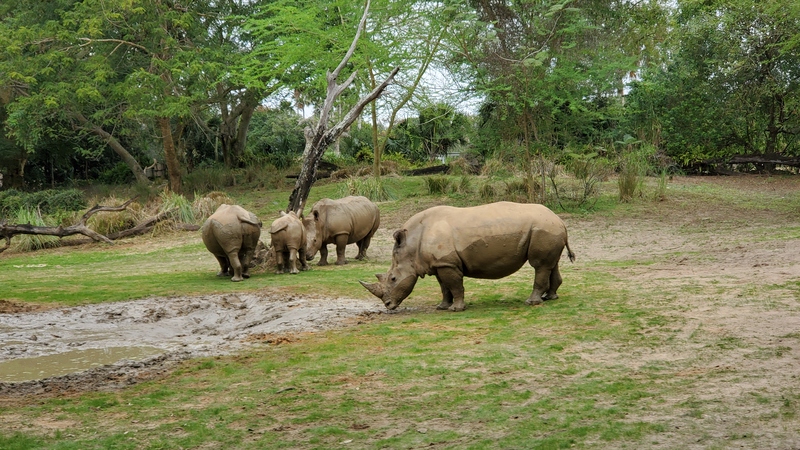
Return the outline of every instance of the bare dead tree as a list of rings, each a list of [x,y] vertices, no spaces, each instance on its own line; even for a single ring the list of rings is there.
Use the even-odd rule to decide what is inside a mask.
[[[350,85],[355,80],[356,72],[353,72],[345,82],[339,85],[337,79],[354,52],[361,33],[365,26],[370,4],[368,0],[355,36],[347,53],[334,71],[327,73],[327,93],[320,115],[319,120],[315,128],[308,127],[305,131],[306,144],[303,156],[303,164],[294,188],[290,196],[287,212],[293,211],[301,216],[311,188],[315,178],[318,164],[325,150],[359,117],[366,106],[380,96],[383,91],[393,80],[400,68],[394,68],[383,83],[373,89],[369,94],[362,98],[358,102],[344,117],[341,121],[331,128],[327,128],[329,117],[335,101]]]

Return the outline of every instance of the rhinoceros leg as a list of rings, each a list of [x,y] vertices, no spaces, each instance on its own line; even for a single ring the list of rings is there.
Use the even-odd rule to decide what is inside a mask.
[[[449,302],[447,309],[451,311],[463,311],[465,307],[463,281],[463,274],[455,268],[439,268],[436,273],[436,277],[440,284],[443,294],[443,300],[437,308],[444,306]]]
[[[320,261],[316,264],[319,266],[324,266],[328,265],[327,258],[328,256],[328,252],[327,245],[322,245],[319,250],[320,256]]]
[[[371,236],[368,236],[363,239],[357,243],[357,244],[359,251],[357,256],[356,257],[357,260],[362,260],[367,257],[366,256],[366,252],[370,244],[371,240]]]
[[[220,266],[220,271],[216,275],[220,277],[225,276],[230,276],[230,265],[228,260],[226,257],[222,257],[214,255],[217,260]]]
[[[345,256],[346,247],[347,245],[349,236],[346,234],[341,234],[335,237],[336,252],[337,256],[336,265],[343,265],[347,264]]]
[[[309,267],[307,262],[307,258],[305,246],[301,246],[301,247],[298,251],[298,257],[300,261],[301,265],[300,269],[301,271],[305,271],[309,270]]]
[[[442,293],[442,299],[441,303],[437,306],[437,310],[448,310],[452,306],[453,302],[453,295],[451,291],[447,288],[438,274],[436,276],[438,282],[439,282]]]
[[[292,248],[289,251],[290,272],[291,274],[295,274],[299,273],[299,271],[297,267],[298,253],[296,249]]]
[[[539,266],[541,267],[535,267],[535,278],[533,286],[533,291],[530,297],[526,301],[525,303],[531,305],[538,305],[542,303],[545,295],[550,286],[550,278],[552,270],[548,268]]]
[[[562,278],[558,266],[556,266],[551,272],[549,280],[549,288],[546,294],[543,298],[545,300],[553,300],[558,298],[557,291],[562,283]]]

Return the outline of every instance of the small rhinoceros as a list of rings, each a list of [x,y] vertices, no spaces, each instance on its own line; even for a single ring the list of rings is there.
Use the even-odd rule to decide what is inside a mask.
[[[356,259],[360,260],[366,257],[366,251],[369,246],[372,237],[380,225],[380,212],[377,206],[367,198],[362,196],[349,196],[338,200],[322,199],[314,204],[309,217],[302,220],[306,229],[307,243],[306,256],[310,261],[319,250],[320,260],[318,265],[323,266],[328,264],[327,259],[328,253],[327,244],[335,244],[337,257],[336,264],[341,265],[346,264],[345,249],[348,244],[356,243],[359,251]]]
[[[249,278],[249,267],[260,238],[262,223],[256,215],[237,205],[222,204],[205,222],[201,229],[202,239],[206,247],[217,259],[221,269],[217,276],[232,276],[231,281],[241,281],[245,278]]]
[[[271,239],[271,244],[276,257],[277,271],[278,274],[289,272],[296,275],[301,270],[308,270],[308,266],[306,260],[306,232],[303,224],[294,211],[287,213],[281,211],[281,216],[273,222],[270,229]],[[300,269],[298,269],[297,262],[300,261]]]
[[[520,269],[526,261],[536,270],[533,291],[526,303],[533,305],[542,303],[543,299],[554,299],[558,297],[556,292],[562,281],[558,266],[564,247],[571,261],[575,258],[568,244],[566,226],[558,216],[543,205],[500,202],[473,207],[461,208],[446,206],[433,207],[416,214],[404,223],[401,229],[395,232],[392,264],[387,274],[376,274],[379,283],[360,283],[383,302],[392,311],[411,293],[419,277],[434,275],[440,284],[443,298],[437,309],[460,311],[465,310],[463,277],[497,279],[511,275]]]

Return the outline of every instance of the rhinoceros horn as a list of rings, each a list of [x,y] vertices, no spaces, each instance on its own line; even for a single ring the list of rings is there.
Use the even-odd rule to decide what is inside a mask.
[[[363,286],[375,296],[382,299],[384,294],[384,286],[380,283],[366,283],[362,281],[359,281],[361,284]]]

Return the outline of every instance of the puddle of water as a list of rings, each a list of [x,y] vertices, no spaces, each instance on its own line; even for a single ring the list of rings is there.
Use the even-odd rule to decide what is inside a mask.
[[[124,360],[141,360],[164,353],[163,349],[152,347],[107,347],[109,348],[75,350],[57,354],[37,357],[16,359],[0,363],[0,382],[18,382],[42,379],[47,377],[60,376],[83,371],[108,364],[112,364]]]

